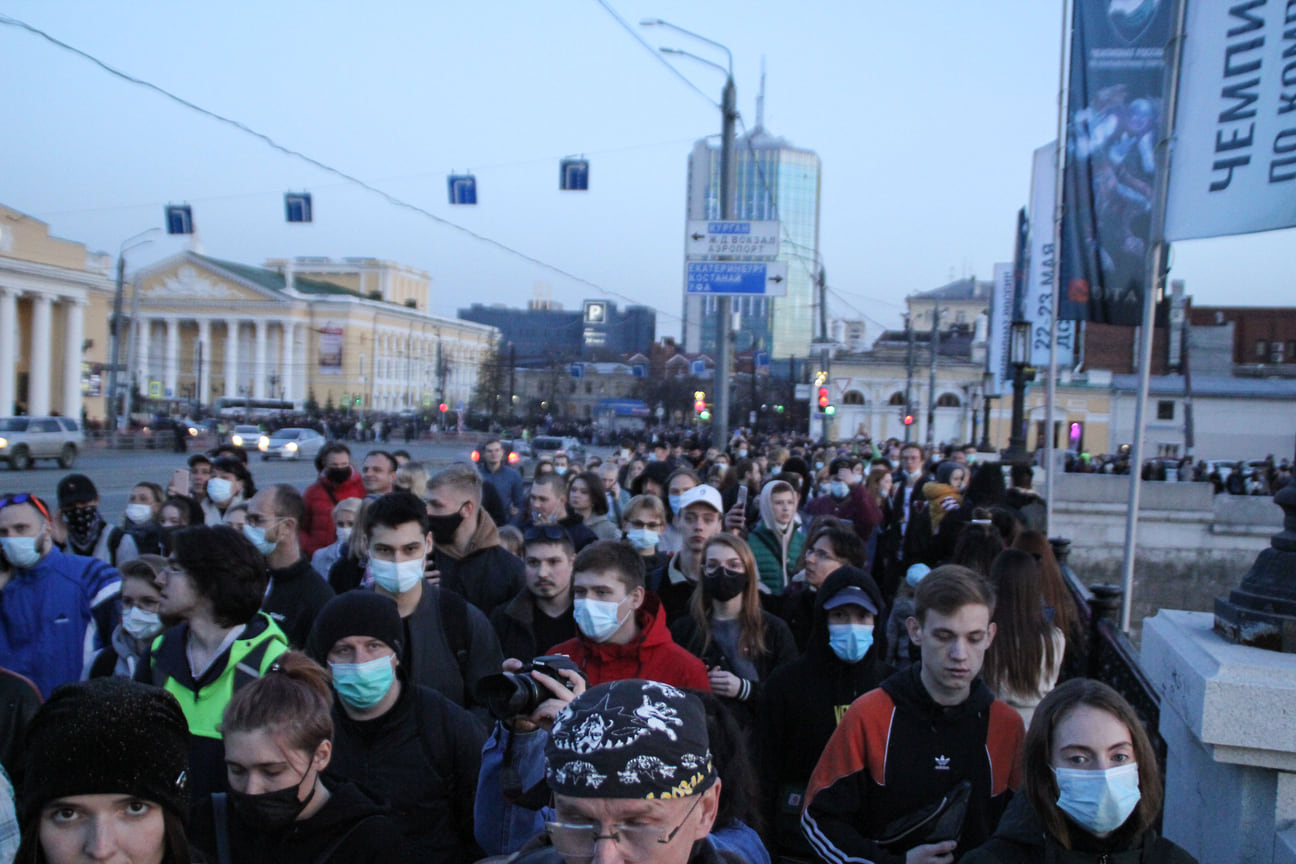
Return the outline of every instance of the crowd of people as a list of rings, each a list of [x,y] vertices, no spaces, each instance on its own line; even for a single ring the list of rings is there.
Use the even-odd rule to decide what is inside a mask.
[[[861,439],[841,445],[739,433],[726,443],[666,434],[620,441],[605,458],[560,451],[519,472],[500,439],[483,441],[472,462],[424,466],[397,449],[353,453],[347,441],[330,441],[300,484],[257,485],[241,448],[191,455],[166,478],[138,482],[123,515],[104,514],[93,478],[71,473],[58,482],[56,502],[19,492],[0,499],[0,862],[477,862],[830,862],[1192,861],[1158,833],[1162,791],[1154,750],[1132,708],[1107,685],[1083,678],[1081,615],[1047,541],[1046,509],[1028,467],[982,460],[972,447],[926,452],[919,444]]]

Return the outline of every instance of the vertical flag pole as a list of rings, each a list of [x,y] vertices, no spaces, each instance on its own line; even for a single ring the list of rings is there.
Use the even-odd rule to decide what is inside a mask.
[[[1068,42],[1072,13],[1070,0],[1063,0],[1059,77],[1057,136],[1055,142],[1055,191],[1053,221],[1053,263],[1049,363],[1046,402],[1045,476],[1047,484],[1045,500],[1046,512],[1046,530],[1054,532],[1054,513],[1057,490],[1054,467],[1053,442],[1054,411],[1056,395],[1058,318],[1062,272],[1061,241],[1064,206],[1064,173],[1066,150],[1066,123],[1069,61],[1070,53]]]
[[[1174,23],[1166,66],[1167,94],[1165,102],[1164,131],[1157,143],[1153,210],[1151,227],[1152,253],[1150,257],[1150,273],[1144,299],[1143,321],[1140,332],[1140,374],[1131,453],[1129,507],[1127,511],[1123,564],[1120,626],[1126,634],[1131,630],[1132,601],[1146,416],[1146,404],[1149,397],[1156,301],[1163,292],[1167,253],[1164,228],[1168,195],[1170,160],[1170,147],[1174,131],[1186,8],[1185,0],[1175,0]]]

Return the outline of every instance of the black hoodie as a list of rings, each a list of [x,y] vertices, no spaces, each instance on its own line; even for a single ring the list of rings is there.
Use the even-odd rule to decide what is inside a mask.
[[[880,591],[870,576],[861,569],[847,566],[830,573],[818,591],[807,649],[799,658],[773,671],[767,680],[757,717],[755,754],[759,772],[766,823],[782,847],[799,846],[799,830],[790,836],[776,830],[782,820],[776,819],[789,793],[803,791],[823,749],[851,702],[879,685],[889,672],[882,659],[886,654],[884,621],[875,621],[874,644],[862,660],[852,665],[843,661],[829,647],[828,619],[822,605],[846,586],[856,586],[866,591],[880,610],[883,606]]]

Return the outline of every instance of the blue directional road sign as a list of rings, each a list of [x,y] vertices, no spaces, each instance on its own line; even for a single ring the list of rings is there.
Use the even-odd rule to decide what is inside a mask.
[[[768,352],[764,351],[755,352],[755,367],[770,367],[770,356]]]
[[[687,264],[687,294],[697,294],[751,296],[787,296],[787,262],[691,262]]]
[[[696,359],[690,363],[690,373],[695,376],[703,376],[706,372],[706,364],[704,360]]]
[[[585,377],[585,366],[581,363],[572,363],[569,367],[570,376],[577,379]]]
[[[190,205],[168,205],[165,209],[166,230],[169,235],[183,235],[194,234],[192,212]]]
[[[310,193],[285,193],[284,197],[286,221],[290,223],[312,223],[312,199]]]
[[[588,191],[589,185],[589,160],[569,158],[561,160],[560,171],[560,190],[565,191]]]
[[[477,204],[477,195],[474,175],[448,175],[448,181],[449,203],[453,205],[458,204],[473,205]]]

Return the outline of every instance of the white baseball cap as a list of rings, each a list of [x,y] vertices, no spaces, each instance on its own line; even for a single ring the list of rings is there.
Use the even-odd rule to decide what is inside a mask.
[[[702,484],[682,493],[678,509],[682,511],[694,504],[704,504],[713,508],[719,513],[724,513],[720,492],[709,484]]]

